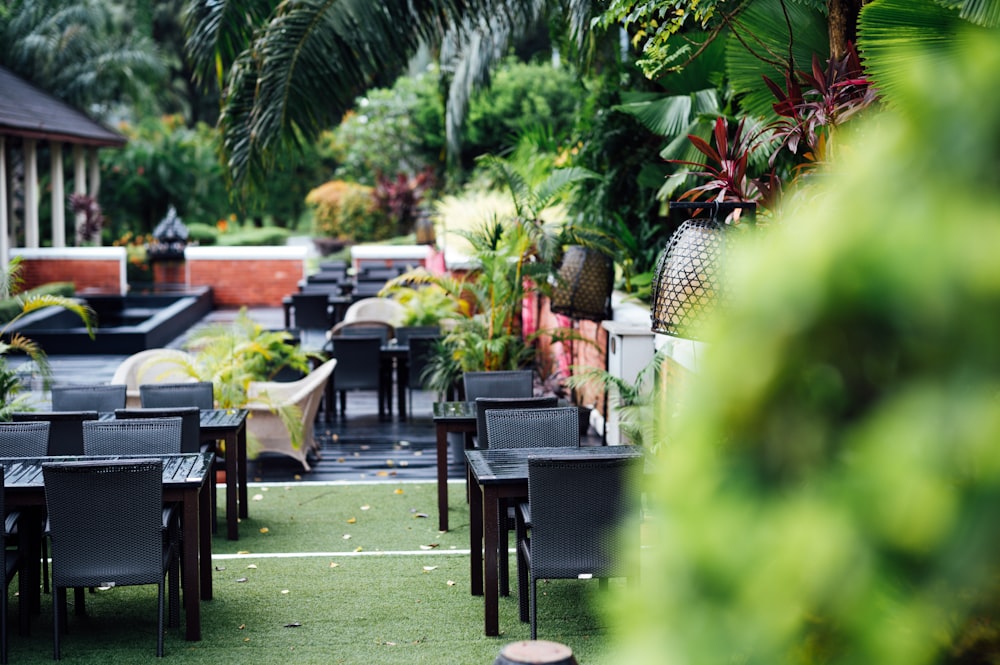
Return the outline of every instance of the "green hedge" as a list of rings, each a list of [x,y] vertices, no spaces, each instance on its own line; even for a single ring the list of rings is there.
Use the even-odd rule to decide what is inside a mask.
[[[21,300],[30,296],[37,295],[52,295],[66,297],[71,297],[75,295],[75,288],[73,282],[52,282],[24,292],[17,298],[8,298],[0,300],[0,323],[7,323],[17,316],[22,310]]]
[[[217,241],[219,246],[254,246],[285,245],[290,234],[287,229],[276,227],[256,228],[246,229],[230,233],[220,234]]]

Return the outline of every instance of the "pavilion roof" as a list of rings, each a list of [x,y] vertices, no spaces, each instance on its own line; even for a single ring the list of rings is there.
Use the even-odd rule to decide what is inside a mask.
[[[0,67],[0,135],[12,136],[95,146],[122,146],[128,141],[125,137],[95,121],[82,112],[20,78],[7,69]]]

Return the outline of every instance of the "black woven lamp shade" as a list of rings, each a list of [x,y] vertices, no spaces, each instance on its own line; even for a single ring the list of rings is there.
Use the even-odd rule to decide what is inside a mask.
[[[551,298],[551,311],[577,319],[583,319],[599,321],[611,318],[611,299],[614,277],[614,268],[612,258],[596,250],[577,245],[566,248],[558,273],[559,279],[553,290]]]
[[[724,305],[728,296],[722,277],[723,259],[726,249],[726,224],[712,219],[690,219],[681,224],[673,235],[657,263],[652,284],[651,327],[654,332],[691,339],[699,339],[703,333],[704,322],[720,307]]]

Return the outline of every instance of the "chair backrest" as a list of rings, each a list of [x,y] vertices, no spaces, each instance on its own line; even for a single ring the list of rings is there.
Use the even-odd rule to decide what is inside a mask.
[[[335,390],[374,389],[381,387],[381,347],[384,341],[379,337],[346,335],[332,338],[330,356],[338,361],[333,376]]]
[[[408,350],[408,387],[412,389],[421,389],[423,385],[423,374],[434,354],[437,343],[441,339],[436,335],[431,336],[411,336],[407,342]]]
[[[70,462],[43,464],[43,473],[51,548],[53,585],[60,588],[96,586],[106,582],[122,585],[159,583],[163,576],[162,495],[162,464],[160,460],[134,460]]]
[[[528,457],[528,488],[532,527],[531,536],[531,571],[534,578],[566,579],[589,573],[598,578],[624,576],[628,566],[639,551],[638,521],[633,492],[629,486],[630,478],[637,473],[643,460],[639,457],[561,458],[553,457]]]
[[[501,398],[518,398],[531,397],[533,393],[533,374],[531,370],[505,370],[503,371],[487,371],[465,372],[463,376],[465,399],[471,402],[480,397]]]
[[[177,454],[181,453],[182,431],[182,419],[178,417],[90,421],[83,423],[84,454],[89,456],[112,455],[152,455]]]
[[[381,321],[394,326],[398,324],[405,312],[405,308],[397,301],[389,298],[373,297],[367,297],[356,301],[349,306],[345,312],[343,321],[347,322],[360,320],[373,321]]]
[[[183,380],[189,376],[183,369],[182,364],[191,361],[191,354],[179,349],[160,348],[145,350],[134,354],[125,359],[117,368],[111,380],[112,384],[125,384],[128,389],[137,389],[141,383],[176,382]]]
[[[549,409],[557,406],[558,401],[555,396],[541,396],[537,397],[511,398],[500,397],[496,398],[479,397],[475,400],[476,404],[477,427],[476,444],[478,448],[490,448],[489,436],[486,426],[486,414],[487,410],[504,409]]]
[[[50,424],[47,420],[37,422],[0,422],[0,456],[7,457],[46,457],[48,447]]]
[[[499,448],[550,447],[579,447],[580,440],[578,408],[572,407],[539,408],[489,409],[485,411],[486,445],[480,447]]]
[[[126,406],[126,395],[127,385],[121,384],[58,386],[51,388],[51,405],[53,411],[78,411],[91,410],[109,413]]]
[[[170,408],[186,406],[196,406],[201,409],[210,409],[214,408],[213,382],[204,382],[143,384],[139,387],[142,408]]]
[[[378,336],[383,344],[387,343],[389,339],[393,338],[395,334],[395,330],[393,326],[385,322],[374,320],[357,320],[353,321],[343,321],[335,325],[330,332],[331,337],[348,336]]]
[[[65,412],[49,411],[47,412],[16,412],[11,415],[11,419],[16,422],[32,422],[45,421],[50,423],[49,436],[47,451],[47,456],[76,456],[84,454],[83,442],[82,423],[86,421],[97,420],[99,416],[98,411],[71,411]]]
[[[436,337],[441,335],[439,326],[397,326],[395,329],[395,337],[400,345],[407,345],[412,337]]]
[[[158,418],[180,418],[182,423],[181,432],[181,453],[197,453],[200,449],[200,409],[194,405],[187,407],[148,408],[128,409],[116,409],[115,414],[115,419]]]
[[[329,301],[327,295],[322,293],[296,293],[291,295],[293,320],[296,327],[303,329],[315,329],[328,330],[331,326]]]

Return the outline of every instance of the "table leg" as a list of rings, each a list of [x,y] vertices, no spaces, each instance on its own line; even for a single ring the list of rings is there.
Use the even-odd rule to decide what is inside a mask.
[[[239,510],[238,492],[239,480],[239,446],[234,435],[227,433],[225,437],[226,497],[226,510],[227,536],[229,540],[237,540],[239,536],[238,528]]]
[[[449,526],[448,519],[448,490],[447,486],[448,474],[448,445],[446,428],[440,424],[436,424],[437,485],[439,520],[439,531],[448,531]]]
[[[490,486],[485,486],[482,491],[483,499],[482,514],[483,540],[483,587],[485,622],[485,635],[490,636],[495,636],[499,634],[498,606],[499,602],[498,585],[498,556],[499,524],[498,520],[499,500],[496,489]]]
[[[182,541],[182,563],[181,567],[183,578],[182,584],[186,626],[186,640],[197,641],[201,639],[200,613],[201,594],[200,589],[200,578],[202,574],[199,567],[199,556],[201,528],[199,526],[199,508],[202,501],[199,497],[203,486],[183,493],[182,509],[183,513],[182,523],[184,530]],[[209,566],[211,564],[209,553]]]
[[[478,483],[473,482],[470,503],[470,590],[472,595],[483,595],[482,551],[483,529],[483,500],[482,491]]]
[[[244,519],[248,518],[248,470],[247,447],[247,428],[245,420],[236,435],[237,447],[239,451],[239,457],[237,461],[238,477],[239,481],[238,486],[238,494],[239,518]]]
[[[403,421],[407,420],[407,416],[406,393],[409,381],[408,374],[408,363],[406,359],[398,357],[395,361],[395,371],[397,386],[397,400],[399,407],[399,420]]]
[[[212,600],[213,596],[212,557],[212,532],[211,517],[213,513],[213,509],[210,495],[214,489],[210,483],[206,483],[199,491],[198,495],[199,509],[199,557],[200,579],[200,600]]]

